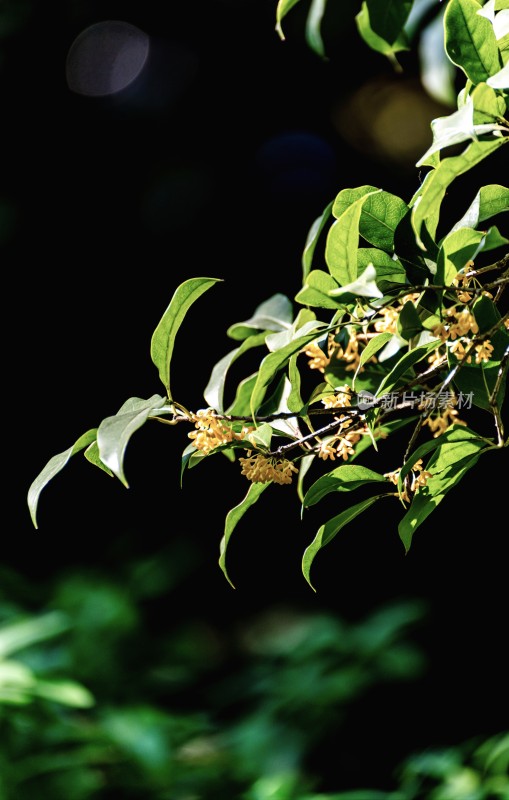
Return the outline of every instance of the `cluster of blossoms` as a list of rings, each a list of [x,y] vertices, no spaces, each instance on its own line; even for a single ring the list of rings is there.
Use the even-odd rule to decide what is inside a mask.
[[[206,409],[202,409],[195,413],[190,413],[190,419],[195,425],[196,430],[189,433],[188,436],[192,440],[195,447],[207,455],[218,446],[227,444],[233,441],[239,441],[247,439],[254,432],[255,428],[251,426],[243,426],[240,431],[235,432],[230,424],[215,413],[213,409],[210,408]]]
[[[323,373],[332,360],[341,360],[346,362],[345,371],[356,371],[358,368],[362,350],[361,346],[362,340],[366,338],[365,334],[361,333],[351,333],[346,347],[344,348],[340,343],[335,340],[333,335],[329,334],[327,342],[327,354],[322,350],[316,342],[313,342],[305,348],[304,353],[309,358],[308,365],[311,369],[315,369]],[[368,360],[376,362],[375,356]],[[365,368],[362,366],[359,371],[362,372]]]
[[[403,490],[400,494],[401,499],[406,502],[410,502],[409,492],[413,494],[418,491],[419,488],[426,486],[428,479],[432,477],[431,473],[423,469],[423,460],[419,459],[413,466],[410,473],[411,477],[410,481],[405,481],[405,485]],[[393,471],[383,474],[388,479],[397,486],[401,467]]]
[[[238,458],[242,468],[241,473],[254,483],[266,483],[272,481],[279,484],[290,484],[292,481],[293,473],[297,473],[298,469],[293,462],[287,459],[279,459],[272,457],[268,457],[259,452],[253,455],[251,451],[247,451],[247,458]]]
[[[470,364],[475,352],[475,363],[479,364],[489,361],[494,348],[489,339],[487,339],[471,348],[471,335],[476,336],[480,331],[475,317],[468,307],[458,308],[454,304],[445,311],[446,319],[433,327],[431,331],[433,335],[438,337],[442,343],[449,342],[451,352],[460,360],[465,359],[465,363]],[[458,293],[458,301],[465,304],[470,302],[473,295],[468,290],[470,278],[458,272],[452,283],[461,289]],[[437,359],[438,353],[436,352],[428,359],[432,363]],[[487,296],[492,297],[488,292],[483,292]]]
[[[378,309],[376,317],[373,324],[374,328],[377,333],[386,332],[393,334],[397,334],[397,323],[399,315],[405,303],[410,301],[415,303],[419,297],[419,293],[412,293],[402,297],[402,303],[395,305],[385,306]]]
[[[334,460],[339,457],[346,461],[350,455],[354,454],[354,446],[360,440],[362,435],[367,432],[367,427],[365,424],[362,429],[348,432],[342,433],[343,430],[351,425],[351,420],[345,413],[334,417],[338,424],[338,433],[327,439],[322,440],[319,445],[317,452],[317,456],[325,461],[329,459]],[[337,408],[346,408],[351,406],[351,388],[347,384],[338,388],[334,394],[327,395],[322,399],[322,403],[325,407],[330,409]]]
[[[423,425],[427,425],[433,434],[433,437],[436,438],[446,431],[450,425],[454,423],[466,426],[468,424],[458,417],[458,412],[454,407],[457,403],[457,399],[455,395],[451,394],[449,399],[446,404],[439,407],[438,413],[430,414],[423,420]],[[419,406],[420,409],[425,409],[429,406],[425,403]]]

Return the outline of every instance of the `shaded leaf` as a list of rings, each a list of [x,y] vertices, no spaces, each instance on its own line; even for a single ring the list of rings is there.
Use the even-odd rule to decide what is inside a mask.
[[[236,506],[229,511],[226,518],[224,533],[220,543],[220,552],[219,565],[230,585],[235,588],[229,577],[226,565],[226,558],[227,548],[232,534],[235,528],[248,509],[258,500],[260,496],[270,484],[268,483],[251,483],[248,491],[244,499]]]
[[[341,529],[374,503],[378,499],[388,495],[376,495],[352,506],[330,520],[320,527],[313,541],[305,550],[302,561],[302,573],[313,590],[316,591],[310,579],[310,570],[313,562],[318,552],[329,543],[338,534]]]
[[[69,448],[63,452],[52,457],[29,487],[27,498],[29,510],[34,527],[38,529],[37,516],[37,511],[40,494],[49,481],[53,479],[66,465],[72,456],[88,447],[90,444],[96,440],[97,431],[94,427],[79,437],[77,441]]]

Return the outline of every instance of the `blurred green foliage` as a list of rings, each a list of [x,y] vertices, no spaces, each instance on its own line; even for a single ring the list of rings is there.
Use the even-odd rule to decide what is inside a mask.
[[[392,682],[398,685],[421,676],[425,662],[410,633],[427,612],[419,601],[404,601],[379,609],[358,623],[346,622],[334,614],[273,607],[237,628],[230,623],[222,629],[200,618],[167,617],[159,628],[149,605],[160,595],[171,599],[160,558],[139,559],[124,575],[81,571],[57,576],[42,597],[35,599],[22,578],[6,568],[1,573],[3,592],[0,602],[0,800],[106,800],[116,797],[150,800],[241,800],[501,800],[508,797],[509,738],[415,756],[395,772],[393,792],[365,789],[332,795],[314,793],[321,781],[309,766],[309,755],[332,737],[340,743],[357,703],[372,687]]]

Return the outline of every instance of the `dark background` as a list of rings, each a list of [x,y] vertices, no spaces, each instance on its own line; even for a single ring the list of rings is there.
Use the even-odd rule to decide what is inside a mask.
[[[229,587],[217,564],[225,514],[245,495],[245,482],[225,460],[216,459],[187,474],[179,489],[179,456],[187,441],[184,429],[148,425],[132,439],[126,459],[129,491],[78,457],[42,492],[38,532],[32,527],[26,505],[27,488],[46,462],[132,396],[147,397],[162,390],[149,353],[151,335],[179,282],[200,275],[224,279],[199,300],[180,331],[174,361],[174,394],[191,409],[204,405],[202,394],[213,364],[232,347],[225,328],[248,317],[257,305],[277,291],[293,297],[300,287],[302,250],[310,225],[340,189],[370,183],[409,200],[420,183],[414,163],[430,142],[429,120],[447,111],[419,89],[416,54],[403,54],[401,74],[360,40],[353,22],[358,3],[344,2],[328,16],[326,61],[311,51],[304,39],[304,4],[287,15],[285,43],[274,32],[276,3],[263,0],[212,0],[192,3],[122,2],[13,3],[4,16],[1,69],[3,161],[0,186],[3,213],[4,349],[9,367],[4,385],[4,529],[1,560],[32,582],[34,608],[54,576],[77,569],[122,575],[126,563],[150,555],[171,563],[176,550],[185,573],[150,609],[155,631],[168,614],[195,615],[228,628],[274,606],[326,610],[354,621],[390,599],[422,597],[430,611],[415,635],[429,657],[429,670],[412,688],[391,689],[371,697],[351,728],[346,784],[365,783],[365,763],[357,760],[362,747],[375,781],[386,781],[394,765],[411,750],[497,732],[507,725],[507,580],[506,453],[493,453],[457,487],[419,531],[407,557],[397,536],[398,510],[373,507],[318,556],[313,569],[316,594],[307,586],[299,570],[302,553],[323,520],[324,508],[301,519],[292,487],[272,487],[240,524],[229,547],[229,570],[237,589]],[[109,97],[90,97],[71,90],[66,79],[66,59],[76,37],[90,25],[106,20],[125,20],[148,34],[151,48],[145,68],[131,86]],[[376,86],[409,91],[406,119],[415,115],[409,98],[420,97],[419,152],[393,158],[372,143],[370,124],[357,120],[347,99],[372,79]],[[473,186],[500,180],[500,161],[471,178]],[[341,788],[321,764],[325,790]],[[400,126],[394,129],[394,139],[413,135]],[[450,202],[466,188],[461,182]]]

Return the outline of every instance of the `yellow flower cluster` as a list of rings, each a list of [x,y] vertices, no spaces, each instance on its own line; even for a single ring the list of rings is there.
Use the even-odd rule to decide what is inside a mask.
[[[469,351],[468,334],[479,334],[479,329],[473,314],[466,307],[459,311],[454,306],[446,310],[446,314],[453,322],[440,322],[431,329],[432,334],[440,339],[442,343],[451,340],[451,352],[460,360],[464,360],[468,364],[472,363],[472,356]],[[494,347],[488,339],[475,346],[475,363],[479,364],[490,360]],[[439,356],[438,349],[427,359],[432,364]]]
[[[267,457],[261,453],[252,456],[252,451],[247,451],[247,458],[238,458],[242,468],[241,473],[254,483],[267,483],[272,481],[279,484],[290,484],[292,481],[293,473],[298,473],[298,469],[293,462],[287,459],[277,459],[273,457]]]
[[[351,406],[351,388],[346,384],[343,386],[338,388],[334,394],[327,395],[326,397],[322,398],[323,405],[327,408],[342,408]]]
[[[409,489],[411,493],[417,492],[420,487],[424,487],[427,483],[428,479],[432,477],[432,473],[428,471],[424,470],[422,457],[413,465],[410,472],[411,478],[410,486],[405,486],[400,496],[405,502],[410,502],[408,491]],[[401,467],[393,471],[383,474],[388,479],[397,486]]]
[[[458,418],[458,411],[452,407],[456,402],[455,398],[452,403],[448,404],[445,409],[441,411],[438,415],[430,415],[424,420],[423,425],[427,425],[433,433],[433,438],[436,438],[446,431],[450,425],[454,423],[466,426],[466,422]]]
[[[350,455],[355,453],[354,447],[361,438],[362,435],[368,433],[367,426],[364,426],[361,430],[346,432],[344,435],[340,433],[328,440],[320,442],[317,452],[317,456],[323,460],[334,460],[339,457],[346,461]]]
[[[359,334],[352,333],[345,349],[337,342],[331,334],[328,338],[327,356],[315,342],[308,345],[304,350],[304,354],[309,357],[308,366],[312,369],[316,369],[323,373],[333,359],[342,360],[347,362],[346,371],[354,371],[358,368],[360,359],[361,351],[359,347],[359,341],[366,337],[363,333]],[[375,356],[368,360],[374,362],[377,360]],[[362,366],[360,372],[364,371],[364,366]]]
[[[190,415],[190,419],[195,423],[196,430],[189,433],[188,436],[192,440],[195,447],[207,455],[214,449],[220,445],[228,444],[233,441],[246,439],[255,429],[254,427],[244,426],[239,432],[235,432],[230,424],[220,417],[216,413],[212,408],[202,409],[197,412]]]

